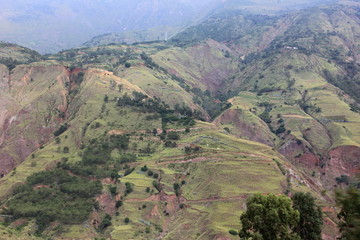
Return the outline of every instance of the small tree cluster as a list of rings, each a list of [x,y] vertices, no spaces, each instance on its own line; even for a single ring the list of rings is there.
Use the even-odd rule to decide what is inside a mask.
[[[339,221],[338,225],[342,236],[338,239],[345,240],[355,240],[359,239],[360,233],[360,190],[353,188],[349,188],[344,192],[336,192],[336,201],[337,205],[341,208],[341,210],[338,215]]]
[[[321,240],[322,212],[315,204],[315,200],[310,194],[300,193],[295,193],[292,199],[291,199],[284,195],[276,196],[272,194],[266,195],[256,194],[249,198],[247,202],[247,210],[241,215],[240,219],[242,224],[242,228],[239,233],[240,239],[267,240],[281,240],[285,239],[292,240],[298,240],[302,239],[311,240]]]

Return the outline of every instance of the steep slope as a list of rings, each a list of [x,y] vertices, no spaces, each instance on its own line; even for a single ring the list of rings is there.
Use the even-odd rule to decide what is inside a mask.
[[[179,41],[181,45],[188,44],[210,38],[217,41],[226,43],[241,55],[247,54],[261,50],[267,47],[265,40],[266,36],[271,39],[267,42],[270,42],[276,36],[286,30],[289,24],[287,18],[279,18],[278,16],[256,15],[249,14],[238,11],[226,12],[212,17],[200,24],[189,28],[170,39],[175,43]]]
[[[150,129],[162,129],[161,120],[146,118],[153,115],[140,112],[133,106],[117,106],[114,98],[134,91],[146,93],[135,85],[104,70],[89,69],[84,72],[83,80],[64,111],[67,130],[59,136],[59,140],[53,141],[51,134],[56,129],[49,126],[50,132],[42,147],[36,150],[10,174],[1,179],[0,190],[3,197],[15,183],[23,182],[28,175],[43,169],[51,169],[55,162],[67,161],[72,163],[80,160],[81,146],[90,142],[105,133],[110,135],[127,133],[131,138],[131,144],[127,152],[138,153],[138,160],[129,165],[137,169],[121,179],[122,183],[118,183],[117,196],[113,199],[106,189],[98,199],[101,211],[94,211],[89,220],[91,227],[86,230],[80,225],[63,227],[67,230],[62,234],[55,230],[49,230],[46,234],[71,238],[81,238],[93,236],[93,222],[99,218],[98,214],[114,214],[115,210],[112,204],[122,196],[123,204],[120,217],[113,216],[114,226],[106,231],[114,239],[122,239],[126,236],[131,239],[161,236],[171,238],[193,238],[200,232],[204,232],[203,238],[224,236],[229,228],[238,228],[238,216],[246,196],[254,191],[251,179],[255,179],[258,174],[264,174],[264,183],[260,191],[281,192],[286,188],[286,181],[273,159],[285,161],[267,146],[235,138],[225,133],[214,125],[199,122],[190,129],[190,133],[184,133],[184,126],[175,123],[167,125],[168,131],[179,131],[180,137],[175,148],[163,147],[163,141],[151,133]],[[139,169],[146,164],[150,170],[162,176],[159,180],[163,189],[157,195],[145,192],[147,186],[153,192],[157,190],[152,184],[154,178],[148,176]],[[46,68],[57,76],[64,76],[65,81],[68,72],[66,68],[50,66],[42,68],[43,74]],[[177,226],[188,226],[190,218],[199,220],[198,228],[191,228],[186,234]],[[28,119],[35,119],[29,122],[38,134],[37,124],[44,126],[44,120],[26,115]],[[175,182],[183,182],[181,194],[177,197],[172,186]],[[123,191],[125,182],[130,182],[134,190],[127,197]],[[222,219],[229,216],[226,209],[239,208],[226,223]],[[33,137],[37,136],[25,129],[15,135],[24,138],[25,133]],[[131,220],[130,224],[121,224],[122,216],[128,216]],[[121,93],[116,89],[111,87],[114,82],[123,86]],[[38,68],[32,67],[34,82],[41,81],[34,75]],[[152,232],[146,235],[139,232],[147,229],[149,225]],[[15,129],[20,122],[11,122],[10,129]],[[102,179],[105,185],[115,183],[108,179]],[[50,88],[50,92],[55,96],[62,95]],[[147,208],[140,212],[137,208],[143,205]],[[31,106],[35,105],[37,97],[28,108],[31,114]],[[58,119],[56,114],[55,119],[49,122],[54,125]],[[146,146],[150,146],[150,152],[145,152]],[[15,73],[19,72],[22,67],[16,67]],[[31,95],[19,99],[31,99]],[[108,102],[104,100],[104,95],[108,96]],[[81,229],[81,233],[76,233],[77,229]],[[209,178],[205,182],[199,180]],[[238,183],[242,181],[240,189]],[[166,206],[160,202],[167,202]]]
[[[351,183],[360,166],[360,134],[359,129],[360,115],[357,111],[357,92],[340,80],[347,77],[349,84],[357,84],[356,40],[352,46],[354,54],[331,59],[330,49],[333,43],[318,43],[302,34],[321,32],[330,27],[327,12],[332,9],[353,19],[356,7],[333,6],[274,17],[232,15],[200,26],[204,31],[200,37],[172,44],[159,42],[128,45],[115,45],[67,50],[47,57],[47,61],[15,66],[11,71],[1,64],[0,98],[1,160],[8,166],[0,181],[0,194],[4,221],[14,228],[20,223],[29,224],[24,233],[37,234],[58,239],[91,239],[95,238],[132,239],[235,239],[228,230],[240,228],[239,216],[243,210],[247,197],[256,192],[282,194],[290,194],[296,191],[309,191],[316,197],[325,214],[324,239],[334,239],[336,235],[336,213],[328,207],[333,204],[332,190]],[[72,201],[88,206],[81,219],[74,211],[74,219],[54,215],[57,199],[75,195]],[[227,38],[217,38],[211,30],[207,37],[207,29],[211,27],[220,31],[237,33]],[[89,197],[88,184],[99,184],[100,180],[102,189]],[[339,41],[344,22],[334,34],[339,45],[346,47],[349,40]],[[308,24],[307,28],[300,24],[304,19]],[[320,23],[312,24],[310,16]],[[355,24],[353,37],[357,40]],[[242,20],[231,24],[231,19]],[[87,196],[87,200],[81,200],[81,196]]]
[[[333,171],[337,164],[330,164],[333,152],[353,146],[355,152],[359,152],[359,134],[358,127],[360,114],[350,110],[350,104],[355,102],[345,92],[327,82],[323,75],[323,69],[329,69],[333,71],[342,71],[341,66],[327,62],[326,60],[313,55],[309,56],[302,53],[297,50],[284,50],[279,54],[273,56],[271,61],[266,58],[249,67],[249,70],[244,72],[244,81],[255,85],[243,85],[244,89],[251,89],[258,94],[242,92],[235,99],[241,108],[262,118],[268,125],[271,131],[280,137],[276,140],[279,152],[288,158],[308,167],[309,174],[317,168],[319,172],[323,172],[323,176],[319,175],[330,186],[334,184],[335,178],[341,175],[353,175],[360,166],[355,157],[337,159],[348,167],[346,171],[343,167],[343,172]]]
[[[208,90],[211,92],[217,92],[221,90],[229,78],[233,77],[238,67],[239,61],[231,58],[230,54],[231,50],[225,45],[213,40],[208,40],[187,48],[173,48],[162,51],[153,56],[154,61],[166,69],[173,74],[184,79],[187,84],[193,87],[199,88],[202,90]]]
[[[316,176],[328,187],[336,186],[341,175],[346,176],[354,176],[359,167],[358,157],[359,151],[359,134],[357,126],[359,122],[359,92],[357,55],[359,51],[356,44],[358,36],[359,21],[357,16],[358,4],[351,5],[345,4],[312,8],[302,11],[281,16],[260,16],[237,13],[218,15],[197,26],[191,27],[173,38],[173,42],[189,49],[207,38],[212,38],[227,46],[228,55],[234,59],[240,55],[242,60],[238,62],[239,71],[235,73],[213,91],[232,92],[229,97],[240,91],[239,96],[230,100],[234,107],[224,112],[215,122],[234,135],[264,143],[270,146],[276,146],[279,152],[299,166],[304,166],[309,176]],[[350,154],[341,158],[338,153],[348,150]]]
[[[2,83],[1,100],[2,118],[0,123],[1,127],[1,161],[4,167],[0,170],[2,174],[7,173],[36,149],[45,143],[49,141],[53,131],[61,120],[59,114],[66,111],[67,105],[67,92],[65,84],[70,82],[67,69],[61,66],[53,66],[49,67],[41,66],[28,66],[22,65],[17,67],[9,74],[7,69],[3,67],[3,74],[8,77],[2,78]]]
[[[83,67],[87,64],[87,70],[51,64],[55,61],[16,66],[7,78],[2,81],[4,97],[8,101],[1,101],[5,113],[3,132],[2,154],[12,161],[5,173],[16,165],[16,169],[1,179],[0,192],[3,199],[10,194],[14,186],[26,181],[27,177],[39,171],[62,167],[85,178],[102,180],[104,187],[102,194],[96,197],[98,207],[92,210],[85,228],[82,224],[62,225],[61,229],[56,222],[44,231],[44,235],[68,239],[92,238],[96,236],[110,236],[114,239],[179,238],[221,239],[230,237],[227,230],[239,228],[238,218],[247,196],[255,192],[279,193],[290,189],[284,174],[286,169],[294,174],[289,177],[293,183],[291,188],[295,189],[301,186],[302,178],[294,173],[296,169],[270,147],[263,144],[234,137],[220,125],[198,121],[189,125],[180,121],[182,115],[157,117],[149,108],[142,108],[143,96],[160,97],[176,108],[176,102],[206,112],[201,106],[192,101],[196,94],[190,89],[199,88],[215,91],[235,70],[232,59],[224,56],[225,47],[219,43],[210,41],[186,49],[174,48],[171,59],[177,56],[188,56],[186,60],[165,64],[164,57],[171,49],[158,50],[153,46],[134,46],[131,55],[126,61],[130,66],[118,65],[115,69],[117,76],[109,71],[91,68],[91,65],[100,67],[113,62],[114,55],[98,55],[98,60],[92,63],[86,63],[88,54],[95,52],[87,49],[74,56]],[[123,133],[129,136],[130,144],[126,150],[113,150],[109,159],[103,154],[106,163],[136,153],[137,161],[123,164],[119,171],[121,182],[111,180],[106,169],[112,166],[93,163],[76,170],[78,165],[86,159],[88,146],[109,136],[122,136]],[[105,214],[112,215],[113,226],[100,233],[96,233]],[[31,226],[26,232],[33,235],[37,230],[27,218],[18,218]],[[202,69],[194,68],[187,61],[196,62],[201,60],[207,62]],[[104,169],[99,172],[85,173],[80,169]],[[224,68],[224,75],[211,73],[218,68]],[[118,211],[114,205],[120,198],[123,205]],[[161,80],[167,89],[154,88]],[[254,184],[259,175],[262,175],[263,184]],[[108,50],[127,48],[123,46],[109,46]],[[198,221],[197,228],[190,227],[190,222]],[[115,195],[109,190],[111,186],[117,186]],[[179,91],[176,99],[170,88]],[[133,190],[127,194],[127,181]],[[130,223],[122,223],[125,216],[130,219]],[[144,164],[152,173],[142,171]],[[178,133],[179,137],[171,137],[170,132]],[[44,185],[34,186],[40,191]],[[171,73],[170,66],[178,70]],[[168,135],[161,134],[166,128]],[[181,189],[174,188],[176,182]],[[213,81],[206,81],[210,75]],[[126,174],[128,168],[135,168]],[[71,56],[65,51],[63,56]],[[126,100],[126,96],[131,96],[131,100]],[[133,103],[138,96],[140,101]],[[20,148],[24,152],[15,152]],[[185,82],[178,81],[183,77]],[[11,226],[17,226],[15,221]],[[189,93],[185,88],[189,86]],[[70,63],[75,61],[65,60]]]

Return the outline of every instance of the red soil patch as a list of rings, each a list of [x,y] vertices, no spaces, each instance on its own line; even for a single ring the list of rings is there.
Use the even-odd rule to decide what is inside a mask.
[[[42,184],[34,186],[35,191],[36,190],[42,188],[50,188],[50,186],[48,185],[40,185]]]
[[[15,228],[23,225],[27,223],[28,220],[24,219],[18,219],[12,223],[11,226]]]
[[[341,146],[334,149],[329,152],[329,159],[328,164],[326,169],[327,171],[332,173],[332,175],[337,177],[342,175],[344,174],[349,176],[353,176],[357,173],[360,168],[360,148],[355,146]]]
[[[298,158],[297,159],[296,157],[294,161],[309,168],[311,168],[319,164],[319,160],[314,154],[310,153],[307,153],[302,155]]]
[[[121,130],[112,130],[108,132],[108,135],[121,135],[125,133],[125,131]]]
[[[161,215],[159,210],[159,206],[157,205],[155,205],[151,211],[150,214],[150,218],[155,217],[160,217]]]
[[[106,179],[102,179],[101,181],[103,185],[115,184],[115,180],[114,180],[110,178],[104,178]],[[96,180],[95,178],[94,180]]]
[[[103,192],[103,193],[96,198],[96,199],[99,203],[100,207],[104,210],[104,212],[110,215],[114,215],[116,212],[115,204],[115,200],[112,198],[111,194],[107,192]]]

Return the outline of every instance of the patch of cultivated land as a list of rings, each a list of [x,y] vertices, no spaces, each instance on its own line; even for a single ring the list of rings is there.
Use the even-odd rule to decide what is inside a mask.
[[[159,153],[163,159],[145,158],[139,160],[141,166],[146,165],[154,172],[159,172],[164,191],[157,195],[151,195],[145,191],[147,186],[154,190],[152,183],[153,179],[141,171],[139,166],[132,174],[119,179],[123,182],[129,182],[134,184],[134,192],[125,197],[124,204],[120,217],[116,217],[116,222],[120,222],[121,226],[115,227],[111,235],[114,239],[121,239],[121,236],[126,236],[130,239],[140,239],[155,236],[160,236],[164,239],[181,238],[191,238],[207,239],[209,235],[216,236],[230,237],[227,230],[240,228],[238,219],[243,207],[246,197],[255,192],[279,193],[283,191],[282,183],[287,181],[272,158],[279,159],[275,152],[265,145],[239,139],[223,133],[210,124],[210,128],[203,127],[181,136],[179,143],[195,144],[201,148],[200,153],[186,155],[182,149],[165,149],[166,154]],[[177,198],[174,193],[173,184],[185,181],[181,188],[181,193]],[[125,216],[130,218],[131,222],[127,224],[121,223]],[[163,229],[162,233],[157,232],[157,224]],[[147,227],[151,229],[151,234],[144,234]],[[146,204],[145,210],[141,207]]]

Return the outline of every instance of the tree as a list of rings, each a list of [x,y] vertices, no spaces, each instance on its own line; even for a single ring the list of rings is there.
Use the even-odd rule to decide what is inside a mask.
[[[300,215],[300,220],[298,224],[295,229],[295,233],[296,231],[302,239],[311,240],[322,240],[321,234],[322,230],[321,229],[323,222],[321,209],[315,204],[315,198],[309,193],[298,192],[294,194],[292,198],[293,202],[293,208],[299,211]]]
[[[69,153],[69,147],[65,146],[63,149],[64,154],[65,153]]]
[[[123,84],[119,84],[118,86],[118,90],[120,93],[123,89]]]
[[[299,211],[293,209],[291,199],[283,195],[277,196],[273,194],[266,195],[256,194],[249,198],[246,204],[247,208],[246,212],[243,213],[240,218],[242,225],[239,235],[242,239],[263,240],[299,240],[300,238],[294,230],[298,223],[300,218]]]
[[[336,192],[336,202],[339,207],[341,207],[341,212],[338,214],[339,222],[338,224],[341,234],[340,240],[355,240],[360,238],[360,190],[352,188],[348,188],[345,192]]]
[[[180,139],[180,135],[176,132],[172,131],[173,132],[169,132],[167,138],[167,139],[172,140],[179,140]]]
[[[120,200],[116,201],[115,207],[118,208],[122,206],[123,204],[124,203]]]
[[[109,226],[111,226],[111,221],[112,217],[108,214],[106,214],[103,219],[101,225],[100,223],[99,230],[101,231],[108,227]]]

